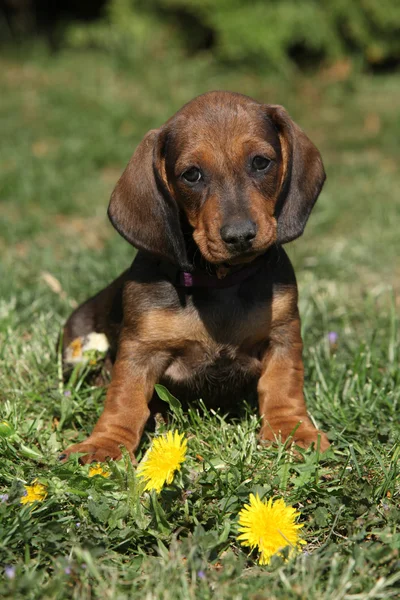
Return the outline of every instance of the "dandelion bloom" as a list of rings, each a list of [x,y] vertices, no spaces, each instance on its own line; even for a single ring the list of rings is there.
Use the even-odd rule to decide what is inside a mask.
[[[108,469],[103,468],[101,464],[100,463],[96,463],[96,464],[90,467],[89,470],[89,477],[93,477],[94,476],[99,475],[105,478],[108,478],[111,474],[108,470]]]
[[[269,564],[271,557],[280,551],[287,546],[291,547],[290,554],[294,553],[305,542],[299,538],[299,530],[304,526],[295,522],[300,513],[292,507],[285,505],[284,499],[279,499],[274,502],[271,498],[266,502],[260,500],[259,496],[250,494],[249,503],[239,512],[239,534],[238,539],[243,546],[248,546],[252,549],[257,547],[260,552],[259,564]]]
[[[187,442],[184,438],[184,434],[179,434],[177,431],[173,432],[169,431],[167,434],[154,440],[153,444],[147,455],[138,468],[138,475],[147,481],[144,490],[150,490],[154,489],[158,494],[166,483],[170,484],[174,477],[175,471],[179,471],[185,459],[187,447]]]
[[[24,486],[26,493],[25,495],[21,497],[21,504],[31,504],[36,501],[40,502],[44,501],[47,496],[47,489],[45,485],[39,483],[38,484],[36,478],[30,486]]]

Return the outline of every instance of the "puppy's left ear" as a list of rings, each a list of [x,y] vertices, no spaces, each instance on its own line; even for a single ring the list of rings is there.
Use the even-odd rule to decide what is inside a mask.
[[[187,258],[178,205],[169,190],[166,181],[163,153],[166,141],[166,132],[162,129],[149,131],[135,151],[112,193],[108,211],[109,218],[116,229],[127,241],[137,248],[148,252],[177,266],[186,271],[192,269]]]
[[[296,125],[282,106],[266,105],[267,114],[276,127],[280,139],[284,169],[280,195],[277,202],[275,213],[277,220],[277,244],[283,244],[295,239],[302,235],[310,213],[321,191],[326,177],[320,153],[302,130]]]

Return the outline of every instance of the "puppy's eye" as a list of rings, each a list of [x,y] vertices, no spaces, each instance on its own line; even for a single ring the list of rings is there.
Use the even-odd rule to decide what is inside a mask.
[[[195,167],[191,167],[191,168],[185,171],[182,175],[182,177],[187,183],[194,184],[198,182],[202,179],[202,175],[201,171],[197,168]]]
[[[258,155],[253,158],[252,163],[252,168],[257,171],[264,171],[267,169],[271,162],[268,158],[261,156]]]

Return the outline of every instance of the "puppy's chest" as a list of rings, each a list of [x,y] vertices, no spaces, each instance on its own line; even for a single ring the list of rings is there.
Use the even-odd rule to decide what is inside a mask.
[[[260,374],[261,364],[258,355],[241,351],[238,347],[226,344],[209,344],[191,341],[176,353],[165,373],[165,377],[178,383],[186,382],[190,386],[202,388],[206,382],[209,385],[223,384],[232,386],[234,383],[238,384],[256,377]]]
[[[158,337],[161,344],[170,349],[171,360],[165,372],[165,378],[170,381],[203,391],[206,387],[222,386],[229,387],[240,386],[245,382],[258,377],[261,369],[260,357],[268,341],[270,328],[270,312],[268,303],[253,307],[250,311],[238,302],[215,306],[211,304],[200,309],[193,305],[177,312],[155,311],[152,316],[147,317],[151,323],[152,336]]]

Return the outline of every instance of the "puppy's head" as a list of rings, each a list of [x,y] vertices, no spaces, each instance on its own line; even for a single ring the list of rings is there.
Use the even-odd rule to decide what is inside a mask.
[[[251,261],[274,243],[283,244],[300,236],[326,178],[319,152],[282,107],[262,104],[242,95],[225,92],[210,92],[189,102],[160,129],[150,131],[141,142],[116,186],[110,201],[109,216],[116,229],[134,246],[169,260],[186,270],[190,269],[182,227],[182,221],[190,223],[193,237],[203,257],[209,262],[234,264]]]

